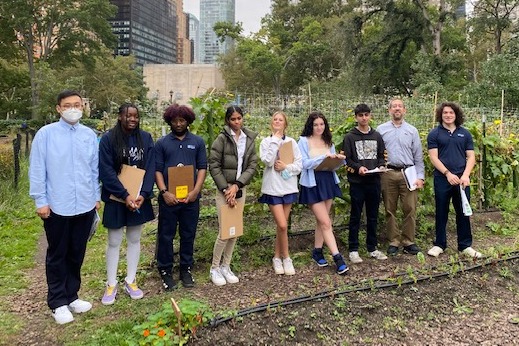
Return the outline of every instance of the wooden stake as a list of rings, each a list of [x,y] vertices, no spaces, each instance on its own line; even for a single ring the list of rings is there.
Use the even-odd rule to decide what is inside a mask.
[[[504,96],[505,92],[503,88],[502,92],[501,103],[501,108],[500,121],[501,119],[499,131],[500,137],[504,136],[503,135],[503,127],[504,109]]]
[[[434,97],[434,99],[432,111],[432,127],[430,128],[434,128],[435,126],[435,119],[436,107],[438,95],[438,93],[436,90]]]
[[[172,297],[171,300],[172,306],[178,321],[178,334],[182,339],[182,330],[181,326],[182,322],[182,313],[179,307],[176,302]]]

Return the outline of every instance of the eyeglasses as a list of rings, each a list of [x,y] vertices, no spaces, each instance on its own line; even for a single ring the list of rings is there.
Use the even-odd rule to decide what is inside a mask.
[[[73,108],[77,110],[81,110],[83,109],[83,105],[81,103],[77,103],[71,104],[67,103],[63,105],[60,105],[60,108],[65,111]]]

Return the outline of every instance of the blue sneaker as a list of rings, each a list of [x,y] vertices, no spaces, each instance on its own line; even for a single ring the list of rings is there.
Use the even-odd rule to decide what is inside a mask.
[[[324,257],[322,248],[314,248],[312,252],[312,257],[319,267],[324,267],[328,266],[328,262],[327,261]]]
[[[340,253],[335,255],[334,254],[333,258],[337,268],[336,270],[337,274],[341,275],[345,275],[349,268],[344,260],[342,255]]]

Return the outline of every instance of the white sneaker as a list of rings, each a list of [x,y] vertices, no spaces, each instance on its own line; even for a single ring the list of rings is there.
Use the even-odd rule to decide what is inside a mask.
[[[355,264],[362,263],[363,261],[362,259],[357,251],[353,251],[349,253],[349,257],[350,261],[351,262]]]
[[[437,257],[445,251],[440,247],[438,246],[434,246],[426,253],[429,255],[435,257]]]
[[[272,258],[273,267],[276,275],[277,274],[280,275],[285,274],[284,268],[283,267],[283,263],[281,259],[279,258],[273,257],[275,258]]]
[[[481,258],[482,256],[483,255],[479,252],[478,252],[471,247],[467,247],[461,252],[466,256],[472,258]]]
[[[60,324],[65,324],[73,321],[74,319],[73,315],[71,313],[66,305],[65,305],[52,310],[52,315],[57,323]]]
[[[225,279],[222,275],[220,269],[221,268],[215,268],[210,270],[210,277],[212,282],[217,286],[221,286],[226,284],[226,280]]]
[[[221,266],[220,271],[224,278],[225,278],[226,282],[231,284],[240,282],[239,281],[239,278],[232,272],[229,266]]]
[[[369,255],[373,258],[377,259],[378,260],[386,260],[387,258],[387,256],[385,254],[378,250],[376,250],[374,251],[369,253]]]
[[[76,300],[69,304],[68,307],[71,312],[76,313],[83,313],[88,311],[92,308],[92,304],[86,301],[80,300],[81,299],[76,299]]]
[[[282,259],[283,264],[284,274],[287,275],[295,275],[295,270],[292,261],[290,257],[289,257]]]

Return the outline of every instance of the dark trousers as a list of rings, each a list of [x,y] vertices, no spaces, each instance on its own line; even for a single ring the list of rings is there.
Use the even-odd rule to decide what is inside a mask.
[[[447,224],[451,197],[456,214],[456,221],[458,244],[458,250],[461,251],[472,245],[472,236],[471,231],[470,218],[463,214],[460,190],[459,185],[450,185],[446,177],[444,176],[434,176],[434,187],[435,197],[436,215],[435,219],[436,237],[434,245],[445,249],[447,245],[446,226]],[[465,192],[470,202],[470,188],[466,186]]]
[[[367,250],[370,252],[375,251],[377,247],[377,233],[376,235],[378,216],[378,208],[379,210],[381,188],[380,183],[366,184],[350,183],[351,209],[349,227],[349,252],[358,251],[359,247],[359,230],[363,206],[365,205],[367,222],[367,233],[366,240]]]
[[[55,309],[61,306],[69,304],[78,298],[78,292],[80,287],[81,281],[80,273],[86,250],[87,243],[95,212],[95,209],[86,213],[74,216],[61,216],[51,212],[50,217],[44,220],[44,227],[48,244],[46,256],[46,273],[48,289],[48,305],[51,309]]]
[[[179,262],[181,271],[192,267],[193,263],[194,242],[199,218],[199,199],[191,203],[186,204],[182,203],[172,206],[165,204],[163,198],[159,197],[159,210],[158,225],[157,248],[157,266],[159,270],[165,270],[171,274],[173,263],[173,240],[176,234],[178,224],[180,242],[180,246],[179,250],[180,258]]]

